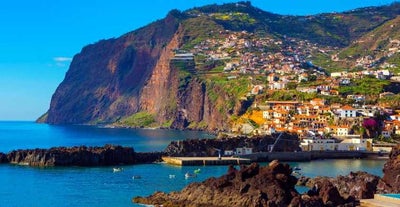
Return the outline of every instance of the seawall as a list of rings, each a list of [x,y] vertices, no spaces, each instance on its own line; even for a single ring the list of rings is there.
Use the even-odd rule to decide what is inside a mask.
[[[263,162],[275,160],[284,161],[309,161],[319,159],[343,159],[364,158],[368,158],[381,157],[378,154],[364,151],[302,151],[300,152],[263,152],[255,153],[247,155],[242,155],[239,157],[249,159],[256,162]]]

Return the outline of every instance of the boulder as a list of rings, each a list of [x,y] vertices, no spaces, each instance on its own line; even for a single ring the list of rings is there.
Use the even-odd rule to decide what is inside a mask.
[[[379,182],[378,187],[378,192],[381,193],[400,193],[400,147],[398,144],[397,146],[393,148],[389,155],[389,159],[385,164],[383,170],[384,175],[383,176],[382,180]]]
[[[325,183],[329,182],[335,187],[336,187],[341,196],[346,199],[352,198],[359,199],[367,199],[372,198],[377,191],[376,187],[380,179],[379,177],[365,172],[357,171],[359,172],[350,172],[350,174],[346,176],[339,176],[335,178],[328,177],[302,178],[301,180],[306,181],[305,185],[311,188],[315,186],[319,183]],[[303,184],[305,183],[298,182],[298,184]]]
[[[298,179],[291,175],[291,170],[289,165],[274,161],[268,166],[263,167],[256,163],[246,166],[241,166],[239,170],[235,169],[233,166],[229,166],[228,173],[218,178],[210,178],[203,182],[199,183],[192,183],[183,189],[181,192],[163,193],[158,192],[148,197],[139,197],[133,198],[133,202],[138,203],[154,205],[173,206],[263,206],[287,206],[291,203],[293,198],[299,196],[294,187]]]
[[[9,162],[6,154],[0,152],[0,163],[8,163]]]

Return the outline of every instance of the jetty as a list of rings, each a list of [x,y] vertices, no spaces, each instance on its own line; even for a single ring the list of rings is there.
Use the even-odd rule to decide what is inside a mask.
[[[375,194],[373,199],[361,199],[360,202],[360,206],[363,207],[396,207],[400,206],[400,199],[396,197],[392,197],[389,195],[396,195],[396,194],[391,194],[387,195],[381,194]]]
[[[386,154],[377,153],[364,151],[303,151],[301,152],[261,152],[237,156],[227,157],[175,157],[163,156],[162,160],[168,164],[182,166],[210,165],[234,165],[249,164],[253,162],[269,162],[273,160],[286,161],[295,161],[293,162],[309,161],[321,159],[388,159],[388,155]]]
[[[181,166],[185,166],[206,165],[234,165],[249,164],[252,162],[251,159],[246,158],[232,157],[180,157],[167,157],[166,156],[162,157],[163,162],[164,161],[168,164]]]

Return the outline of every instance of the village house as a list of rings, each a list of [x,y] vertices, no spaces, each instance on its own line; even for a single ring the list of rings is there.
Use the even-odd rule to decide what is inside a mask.
[[[357,116],[357,110],[354,108],[348,105],[346,105],[344,106],[339,109],[338,110],[340,119],[341,118],[352,118]]]
[[[344,137],[349,135],[350,128],[347,126],[327,126],[329,127],[325,127],[325,131],[326,133],[330,133],[335,136]]]
[[[269,90],[282,90],[286,89],[287,85],[287,83],[283,81],[278,81],[280,82],[272,82],[268,83],[268,86]]]

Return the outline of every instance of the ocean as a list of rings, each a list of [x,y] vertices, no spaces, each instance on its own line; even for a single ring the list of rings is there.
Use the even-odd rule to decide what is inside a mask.
[[[131,202],[132,197],[139,196],[147,196],[157,191],[171,192],[180,190],[192,182],[200,182],[208,178],[221,176],[227,172],[227,166],[190,166],[178,167],[162,164],[147,164],[127,166],[122,166],[123,170],[119,172],[113,172],[113,167],[49,167],[43,168],[5,164],[0,165],[0,206],[89,206],[140,206]],[[15,149],[47,148],[59,146],[103,146],[107,144],[112,144],[132,147],[139,152],[161,151],[173,140],[182,140],[188,138],[210,138],[214,136],[203,132],[150,129],[121,129],[101,128],[89,126],[56,126],[31,122],[0,122],[0,152],[6,153]],[[365,171],[382,177],[382,170],[385,160],[340,159],[342,160],[318,160],[310,162],[290,162],[289,164],[300,168],[303,175],[311,177],[320,176],[330,176],[345,175],[352,171]],[[200,172],[196,178],[185,179],[185,172],[192,172],[200,168]],[[269,163],[260,163],[264,165]]]

